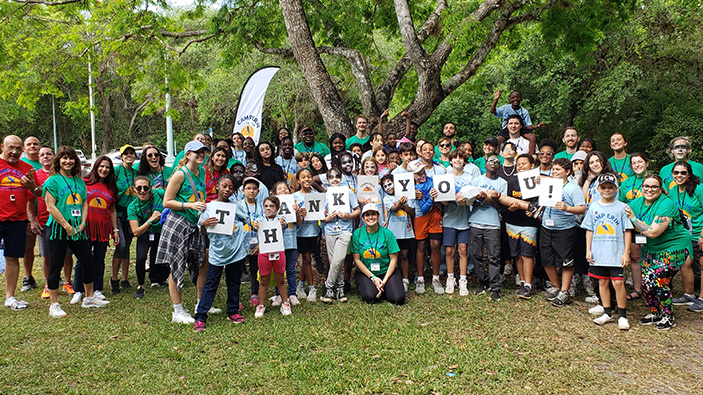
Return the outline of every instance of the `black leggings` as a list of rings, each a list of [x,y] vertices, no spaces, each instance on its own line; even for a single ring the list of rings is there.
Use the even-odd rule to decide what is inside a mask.
[[[150,267],[149,277],[151,283],[162,283],[167,280],[170,269],[167,265],[157,265],[155,264],[158,246],[160,237],[160,233],[153,233],[154,237],[153,241],[149,240],[150,234],[148,231],[137,238],[136,253],[136,269],[138,285],[143,286],[145,282],[145,265],[148,253],[149,257]]]
[[[405,293],[402,281],[402,276],[397,267],[385,285],[384,291],[380,298],[375,298],[378,294],[378,290],[373,282],[359,270],[355,270],[355,280],[360,295],[363,300],[368,303],[374,303],[379,301],[383,298],[396,305],[402,305],[405,301]],[[385,274],[379,276],[382,280],[385,276]]]
[[[64,264],[64,259],[66,255],[67,248],[70,248],[73,253],[81,263],[82,277],[85,284],[92,284],[94,279],[94,260],[90,241],[86,239],[81,240],[49,240],[50,266],[49,273],[47,281],[47,285],[50,290],[55,290],[59,288],[60,277]]]

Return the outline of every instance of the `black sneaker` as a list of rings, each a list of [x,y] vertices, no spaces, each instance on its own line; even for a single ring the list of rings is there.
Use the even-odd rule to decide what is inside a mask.
[[[315,267],[319,274],[321,275],[325,275],[327,272],[326,268],[322,260],[323,259],[315,259]]]
[[[531,299],[531,288],[524,285],[522,285],[517,289],[515,293],[518,298],[527,300]]]
[[[119,284],[119,280],[110,280],[111,288],[111,293],[114,294],[119,294],[120,292]]]
[[[546,290],[547,294],[546,292],[545,298],[546,300],[551,302],[552,301],[559,295],[561,291],[560,288],[556,287],[551,287]]]
[[[337,291],[337,299],[338,301],[343,303],[348,301],[348,299],[346,295],[345,290],[342,288]]]
[[[351,290],[351,284],[350,280],[344,280],[344,285],[343,289],[344,293],[349,293]]]
[[[145,289],[141,286],[139,286],[136,291],[134,295],[134,298],[138,299],[142,299],[144,297]]]
[[[659,330],[668,330],[676,326],[676,324],[673,317],[667,316],[666,316],[661,319],[661,321],[657,324],[656,329]]]
[[[127,289],[131,288],[131,286],[128,280],[122,280],[120,284],[123,289]]]
[[[325,303],[333,303],[335,297],[334,293],[335,292],[331,289],[326,288],[320,300]]]
[[[639,322],[642,325],[646,325],[659,324],[662,319],[662,316],[657,314],[650,313],[641,319]]]
[[[571,297],[568,292],[564,291],[560,291],[558,295],[551,301],[551,304],[556,307],[561,307],[571,303],[572,301]]]
[[[498,301],[501,299],[501,295],[499,290],[495,290],[491,292],[491,296],[490,297],[491,301]]]
[[[22,286],[20,290],[20,292],[25,292],[33,289],[37,287],[37,286],[36,282],[32,275],[28,277],[24,277],[22,281]]]
[[[481,284],[479,284],[475,292],[475,295],[481,295],[487,292],[487,288],[485,285]]]

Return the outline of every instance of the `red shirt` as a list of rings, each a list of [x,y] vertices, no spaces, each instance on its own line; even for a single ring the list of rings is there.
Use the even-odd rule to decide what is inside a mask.
[[[88,215],[87,220],[87,232],[90,240],[104,242],[109,241],[112,234],[112,230],[110,209],[116,202],[115,198],[104,183],[98,182],[91,185],[86,184],[87,192]]]
[[[27,220],[27,202],[34,198],[31,191],[22,185],[21,178],[34,169],[31,165],[21,160],[14,165],[0,157],[0,221],[20,221]],[[36,172],[34,178],[36,183]]]
[[[221,175],[225,174],[229,174],[229,169],[224,168],[219,171],[215,171],[212,173],[206,169],[206,180],[205,184],[206,188],[206,202],[214,201],[217,197],[216,185]]]
[[[45,226],[49,218],[49,215],[44,197],[42,196],[37,198],[37,219],[39,223],[43,226]],[[43,185],[49,176],[49,171],[42,169],[36,170],[35,177],[37,181],[37,185]]]

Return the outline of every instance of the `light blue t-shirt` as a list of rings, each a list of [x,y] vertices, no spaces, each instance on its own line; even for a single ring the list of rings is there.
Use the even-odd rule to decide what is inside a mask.
[[[227,235],[212,233],[207,233],[210,241],[209,254],[209,263],[216,266],[224,266],[228,264],[236,262],[243,259],[247,256],[247,250],[248,242],[245,236],[247,232],[243,231],[244,224],[235,217],[233,232],[231,235]],[[211,211],[211,204],[208,203],[205,211],[200,214],[198,225],[205,219],[215,216]]]
[[[275,161],[282,169],[287,183],[290,184],[291,180],[300,169],[294,157],[291,157],[291,159],[285,159],[281,156],[275,157]]]
[[[350,188],[353,193],[356,193],[357,185],[357,176],[353,174],[350,175],[342,174],[342,179],[339,186],[346,186]],[[327,174],[320,174],[319,177],[322,184],[325,189],[329,188],[330,185],[327,179]]]
[[[473,225],[496,227],[500,228],[500,219],[498,211],[493,205],[492,203],[486,202],[474,207],[469,218],[469,223]],[[507,193],[507,182],[503,179],[499,177],[491,179],[482,174],[482,176],[475,178],[471,181],[470,186],[479,187],[483,189],[495,191],[503,194]]]
[[[390,195],[386,195],[383,199],[384,204],[388,212],[388,221],[386,226],[396,237],[396,239],[413,239],[415,238],[410,216],[405,210],[399,209],[394,212],[390,210],[393,204],[399,200]],[[408,201],[408,205],[414,208],[413,205],[414,199]]]
[[[439,174],[439,175],[446,174],[447,172],[446,168],[444,166],[437,164],[433,164],[433,167],[430,169],[425,168],[426,175],[429,177],[432,177]]]
[[[247,254],[251,254],[253,251],[254,245],[250,245],[249,239],[257,237],[257,231],[254,229],[253,224],[259,216],[263,215],[263,205],[257,201],[257,203],[252,205],[247,204],[243,198],[237,205],[236,220],[243,223],[242,229],[244,230],[245,236],[244,242]]]
[[[284,239],[284,243],[285,249],[297,249],[297,243],[298,227],[296,222],[289,222],[287,227],[284,229],[284,233],[283,235]],[[296,202],[299,210],[303,207],[304,203],[304,198],[303,194],[299,192],[295,192],[293,195]]]
[[[321,228],[319,220],[309,221],[304,220],[300,226],[297,231],[297,236],[302,238],[303,237],[317,237],[320,233]],[[301,192],[297,192],[293,195],[296,196],[296,200],[298,200],[298,196],[300,196],[300,200],[304,205],[305,198],[305,194]]]
[[[451,228],[459,230],[464,230],[469,229],[469,222],[468,222],[470,211],[470,207],[463,205],[459,205],[455,202],[450,202],[444,207],[443,222],[443,228]],[[469,186],[474,177],[464,172],[461,176],[455,176],[455,187],[457,193],[465,186]]]
[[[325,235],[336,235],[347,232],[352,233],[354,229],[354,219],[348,219],[344,220],[339,218],[335,218],[335,219],[329,222],[324,223],[323,228]],[[351,210],[352,211],[359,206],[358,201],[355,194],[349,189],[347,192]],[[326,198],[325,205],[325,209],[329,212],[329,203]]]
[[[565,230],[577,226],[575,214],[570,213],[551,207],[546,207],[542,215],[542,226],[550,230]],[[571,182],[567,182],[563,187],[562,197],[562,201],[569,206],[573,207],[577,206],[586,205],[584,196],[580,188],[575,184]]]
[[[506,104],[496,108],[495,117],[502,119],[501,129],[506,128],[507,124],[507,118],[512,115],[518,115],[523,121],[523,127],[532,126],[531,120],[528,111],[522,107],[517,110],[513,109],[512,104]]]
[[[625,213],[626,204],[616,200],[612,203],[606,205],[599,200],[592,203],[588,209],[581,225],[582,228],[593,232],[591,248],[594,261],[593,266],[602,266],[621,267],[621,258],[625,251],[625,231],[633,229],[632,223],[627,217]]]
[[[475,178],[480,176],[481,175],[481,171],[478,167],[478,166],[472,163],[467,163],[464,167],[463,172],[469,174],[470,178]]]
[[[269,195],[268,189],[262,184],[257,195],[255,198],[256,202],[262,206],[264,201]],[[244,200],[243,184],[230,198],[230,202],[237,203]]]

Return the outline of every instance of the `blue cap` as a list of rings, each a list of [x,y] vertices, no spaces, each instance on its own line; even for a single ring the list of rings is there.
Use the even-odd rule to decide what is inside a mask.
[[[184,149],[184,154],[186,154],[189,152],[194,151],[196,152],[204,148],[208,151],[210,151],[210,149],[199,141],[195,140],[187,143]]]

